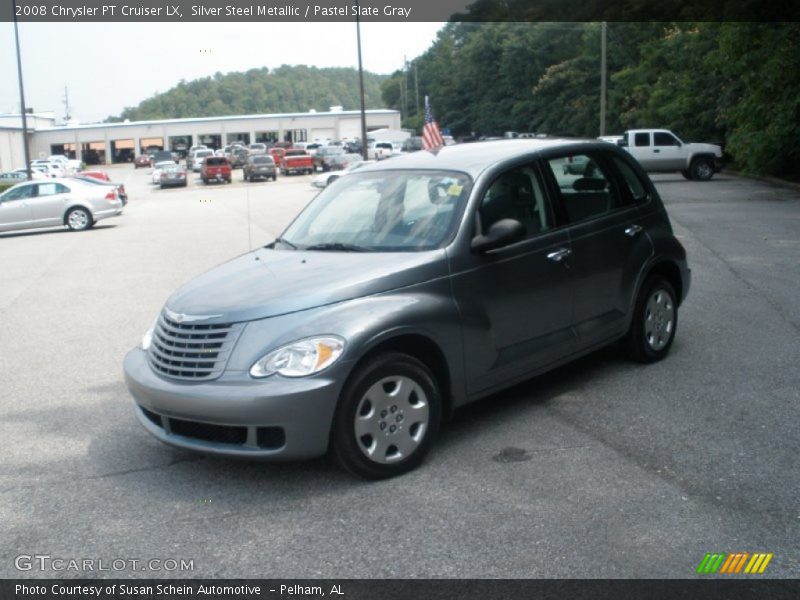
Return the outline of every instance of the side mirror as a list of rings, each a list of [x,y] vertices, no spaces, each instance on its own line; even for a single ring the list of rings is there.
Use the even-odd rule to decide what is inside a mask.
[[[617,140],[617,145],[620,147],[626,147],[628,146],[628,142],[624,138],[622,139]]]
[[[494,249],[509,245],[523,239],[526,233],[525,227],[518,220],[508,218],[502,219],[492,224],[488,231],[485,235],[479,235],[474,238],[471,243],[471,247],[473,251],[484,253]]]

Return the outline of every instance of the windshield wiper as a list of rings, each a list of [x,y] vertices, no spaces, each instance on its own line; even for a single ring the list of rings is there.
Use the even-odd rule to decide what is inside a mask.
[[[363,252],[368,250],[366,248],[356,245],[337,242],[331,243],[323,243],[309,246],[303,249],[306,250],[314,250],[325,251],[330,250],[334,251],[357,252]]]
[[[275,239],[273,243],[280,243],[290,247],[291,248],[296,250],[297,246],[291,242],[283,238],[280,237]]]

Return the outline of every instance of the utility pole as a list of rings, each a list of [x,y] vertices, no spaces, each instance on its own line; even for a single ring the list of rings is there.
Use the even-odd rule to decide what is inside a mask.
[[[71,114],[68,95],[68,88],[69,87],[65,86],[65,90],[63,103],[65,106],[65,122],[69,122],[71,118]]]
[[[419,91],[418,80],[417,61],[415,58],[414,63],[414,70],[415,92],[415,116],[418,116],[420,111],[419,104]]]
[[[368,160],[367,137],[367,133],[365,107],[365,99],[363,75],[362,55],[361,50],[360,21],[360,1],[356,0],[357,14],[356,13],[357,36],[358,64],[360,96],[361,124],[361,137],[362,155],[364,160]]]
[[[605,135],[606,118],[607,72],[607,22],[601,22],[601,80],[600,103],[600,137]]]
[[[32,175],[30,161],[30,152],[27,131],[27,111],[25,102],[23,81],[19,40],[16,4],[16,0],[12,0],[13,15],[16,46],[18,77],[20,100],[20,107],[22,119],[23,140],[25,160],[25,165],[28,181],[32,180]]]

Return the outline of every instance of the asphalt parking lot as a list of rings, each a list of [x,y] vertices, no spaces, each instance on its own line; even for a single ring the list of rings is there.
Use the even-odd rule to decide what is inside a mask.
[[[188,189],[157,190],[149,184],[149,172],[126,165],[108,169],[113,178],[126,184],[130,200],[124,214],[79,234],[58,230],[0,235],[0,577],[109,576],[279,577],[690,578],[706,552],[774,552],[766,577],[800,577],[800,374],[800,191],[722,174],[708,183],[687,182],[678,176],[654,176],[693,268],[693,286],[681,311],[677,338],[668,360],[645,367],[629,363],[612,347],[458,412],[422,468],[398,479],[369,484],[352,478],[324,459],[300,464],[246,463],[198,456],[160,445],[136,423],[120,369],[124,354],[139,341],[172,290],[198,273],[272,239],[315,194],[308,177],[279,177],[278,182],[244,184],[237,169],[233,185],[204,186],[194,179]],[[41,554],[67,559],[192,559],[192,572],[123,570],[108,572],[17,571],[15,556]]]

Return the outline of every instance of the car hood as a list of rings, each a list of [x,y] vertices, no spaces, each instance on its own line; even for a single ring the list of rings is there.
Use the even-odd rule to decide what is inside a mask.
[[[686,144],[687,150],[694,153],[700,153],[700,152],[712,154],[718,157],[722,157],[722,150],[720,146],[706,143],[691,142]]]
[[[388,291],[445,276],[448,272],[445,251],[389,253],[384,252],[368,253],[355,252],[278,250],[263,248],[238,257],[203,274],[178,289],[167,301],[166,308],[176,313],[194,316],[204,316],[203,322],[241,322],[276,316]]]

